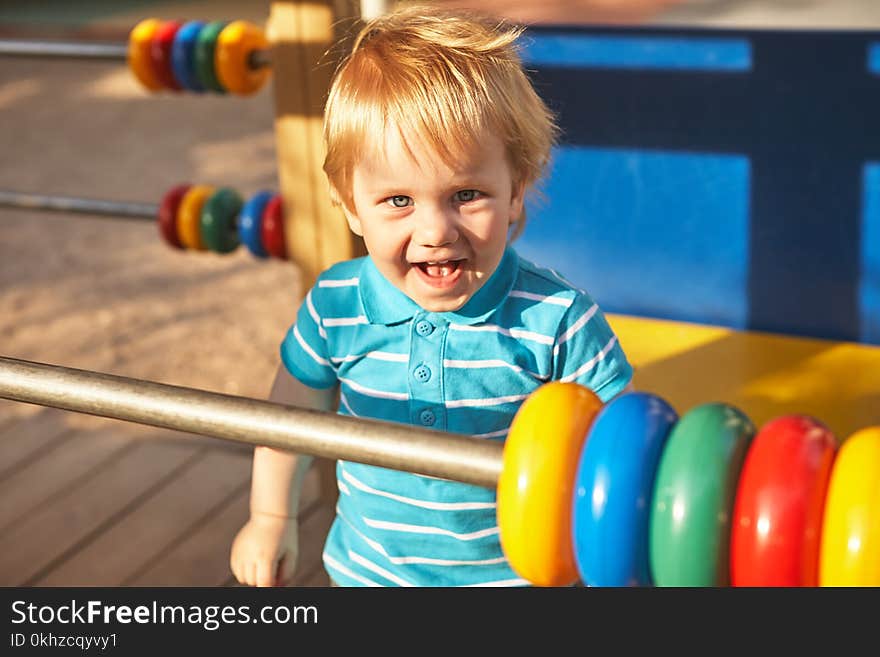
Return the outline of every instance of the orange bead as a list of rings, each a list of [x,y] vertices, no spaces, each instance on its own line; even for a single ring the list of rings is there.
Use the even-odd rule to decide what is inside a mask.
[[[165,87],[157,76],[152,62],[151,53],[152,42],[157,32],[164,23],[152,17],[141,21],[133,28],[129,36],[127,55],[127,61],[130,70],[143,86],[152,91],[160,91]]]
[[[249,95],[259,90],[270,75],[270,67],[251,68],[249,61],[250,53],[256,50],[266,50],[269,44],[261,28],[249,22],[239,20],[231,23],[224,28],[217,38],[215,53],[215,68],[217,77],[222,86],[232,93],[239,95]]]

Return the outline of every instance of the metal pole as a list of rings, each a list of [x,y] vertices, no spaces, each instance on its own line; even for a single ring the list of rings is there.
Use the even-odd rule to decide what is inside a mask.
[[[64,212],[73,212],[85,214],[132,218],[155,221],[158,213],[158,205],[145,203],[125,202],[72,197],[43,195],[0,190],[0,207],[5,207]]]
[[[0,56],[14,56],[34,58],[60,58],[73,59],[123,61],[127,60],[128,45],[123,43],[108,43],[56,42],[32,40],[0,40]],[[248,57],[248,65],[254,69],[271,66],[271,54],[269,50],[258,49],[251,52]]]
[[[0,55],[30,57],[59,58],[70,58],[104,60],[120,60],[125,61],[127,57],[127,44],[105,43],[52,42],[33,40],[0,40]]]
[[[419,473],[494,488],[501,471],[502,443],[370,419],[356,418],[277,404],[265,401],[45,364],[0,357],[0,398],[36,404],[256,445],[262,445],[325,457],[344,459],[399,470]]]

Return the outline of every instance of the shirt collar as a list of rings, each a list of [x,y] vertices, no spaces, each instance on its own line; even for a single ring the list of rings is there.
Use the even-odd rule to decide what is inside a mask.
[[[388,281],[375,266],[370,256],[364,258],[359,277],[359,291],[366,318],[372,324],[382,324],[389,325],[409,320],[416,314],[424,311],[416,303]],[[462,308],[456,311],[437,314],[455,323],[472,324],[485,320],[500,304],[508,295],[514,284],[518,268],[519,257],[512,247],[507,246],[498,266],[489,279],[466,303]]]

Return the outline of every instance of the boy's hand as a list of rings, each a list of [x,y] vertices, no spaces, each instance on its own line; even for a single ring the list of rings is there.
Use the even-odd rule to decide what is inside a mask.
[[[297,519],[258,513],[253,513],[250,519],[239,531],[233,542],[230,559],[230,566],[239,583],[245,585],[263,587],[282,585],[294,572],[298,555],[298,528]]]

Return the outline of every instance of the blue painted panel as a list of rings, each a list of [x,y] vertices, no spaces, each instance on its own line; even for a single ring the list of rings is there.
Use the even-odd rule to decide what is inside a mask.
[[[880,43],[870,43],[868,46],[868,58],[867,67],[870,73],[877,75],[880,75]]]
[[[557,148],[542,201],[529,200],[526,230],[516,245],[522,256],[554,269],[591,294],[606,311],[725,325],[740,328],[745,327],[748,319],[748,291],[750,163],[745,156],[697,154],[575,147]]]
[[[870,163],[865,166],[863,178],[864,196],[862,223],[862,257],[859,293],[861,324],[861,341],[880,345],[880,163]]]
[[[749,40],[733,38],[693,38],[618,36],[596,36],[580,33],[558,33],[544,34],[531,32],[523,41],[522,56],[527,65],[539,65],[563,67],[582,67],[632,69],[678,70],[728,72],[742,72],[752,70],[752,52]]]

